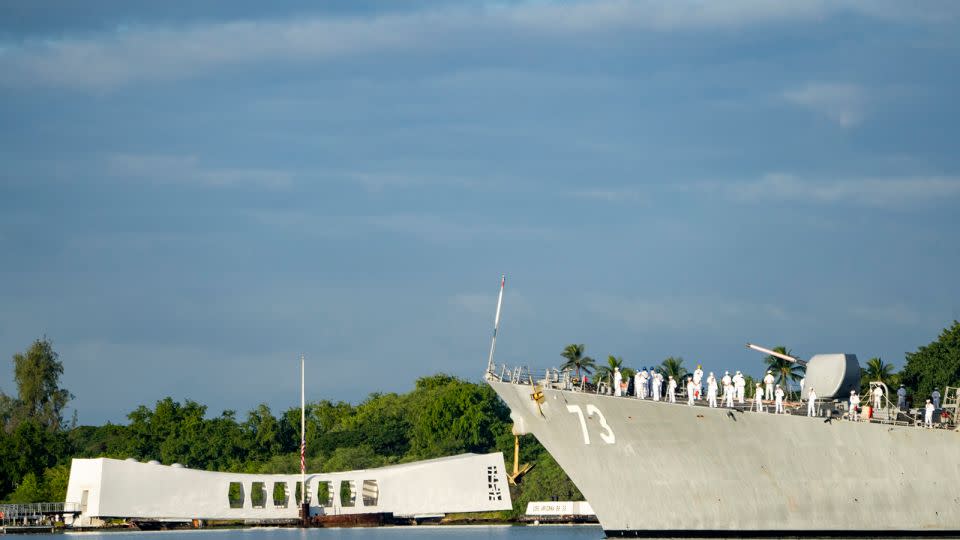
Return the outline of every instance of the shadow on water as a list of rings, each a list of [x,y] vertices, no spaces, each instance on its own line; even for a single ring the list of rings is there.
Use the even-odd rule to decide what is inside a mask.
[[[239,538],[245,540],[274,540],[325,539],[364,540],[383,539],[412,540],[416,538],[477,540],[488,539],[516,540],[600,540],[605,537],[599,525],[542,525],[538,526],[484,525],[464,525],[460,526],[420,526],[326,529],[269,528],[185,530],[146,532],[118,531],[102,532],[64,533],[68,536],[90,540],[96,539],[117,540],[132,538],[139,540],[169,540],[206,537],[213,539]],[[62,536],[58,535],[31,535],[30,538]]]
[[[362,540],[409,540],[416,538],[477,540],[484,539],[518,540],[600,540],[606,537],[599,525],[547,525],[533,526],[489,525],[465,525],[461,526],[420,526],[330,529],[267,528],[186,530],[147,532],[112,531],[104,532],[63,533],[67,536],[93,540],[97,539],[118,540],[129,538],[140,540],[173,540],[190,538],[196,540],[203,538],[216,539],[238,538],[244,540],[321,540],[325,539]],[[28,538],[63,537],[61,534],[29,535]],[[707,540],[686,537],[684,540]],[[712,538],[708,540],[724,540]]]

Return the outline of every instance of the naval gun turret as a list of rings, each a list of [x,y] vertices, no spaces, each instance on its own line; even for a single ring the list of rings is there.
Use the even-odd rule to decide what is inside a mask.
[[[753,344],[748,343],[747,348],[783,359],[801,365],[805,367],[805,378],[801,398],[806,400],[810,388],[814,388],[818,399],[843,399],[848,396],[851,389],[859,390],[861,376],[859,363],[856,355],[843,353],[821,354],[815,355],[806,361]]]

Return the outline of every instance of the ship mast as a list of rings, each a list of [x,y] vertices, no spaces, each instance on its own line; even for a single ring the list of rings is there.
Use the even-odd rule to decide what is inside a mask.
[[[301,506],[304,513],[303,518],[305,521],[308,517],[308,511],[307,489],[305,481],[305,451],[306,447],[305,436],[305,359],[303,354],[301,354],[301,433],[300,456],[301,482]]]
[[[496,341],[500,320],[501,309],[504,289],[505,285],[505,273],[501,277],[500,291],[499,292],[495,317],[493,334],[491,346],[489,354],[487,372],[489,373],[493,373],[495,369],[493,361],[496,345]]]

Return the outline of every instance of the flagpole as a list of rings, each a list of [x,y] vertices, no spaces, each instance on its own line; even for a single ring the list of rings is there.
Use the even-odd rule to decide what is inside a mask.
[[[301,505],[302,519],[304,524],[308,523],[309,515],[309,502],[307,496],[307,488],[305,480],[305,450],[306,446],[305,437],[305,357],[301,353],[301,433],[300,456],[301,482]]]
[[[493,373],[495,369],[493,361],[500,318],[503,295],[505,284],[505,274],[503,274],[501,278],[500,290],[499,292],[495,317],[495,322],[491,346],[489,354],[487,372],[489,373]]]

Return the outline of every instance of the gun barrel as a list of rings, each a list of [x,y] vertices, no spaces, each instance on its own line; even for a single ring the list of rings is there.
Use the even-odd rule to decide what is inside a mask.
[[[750,349],[770,355],[785,360],[802,365],[806,365],[807,362],[797,358],[781,353],[772,350],[761,346],[750,343],[747,343],[746,347]]]

